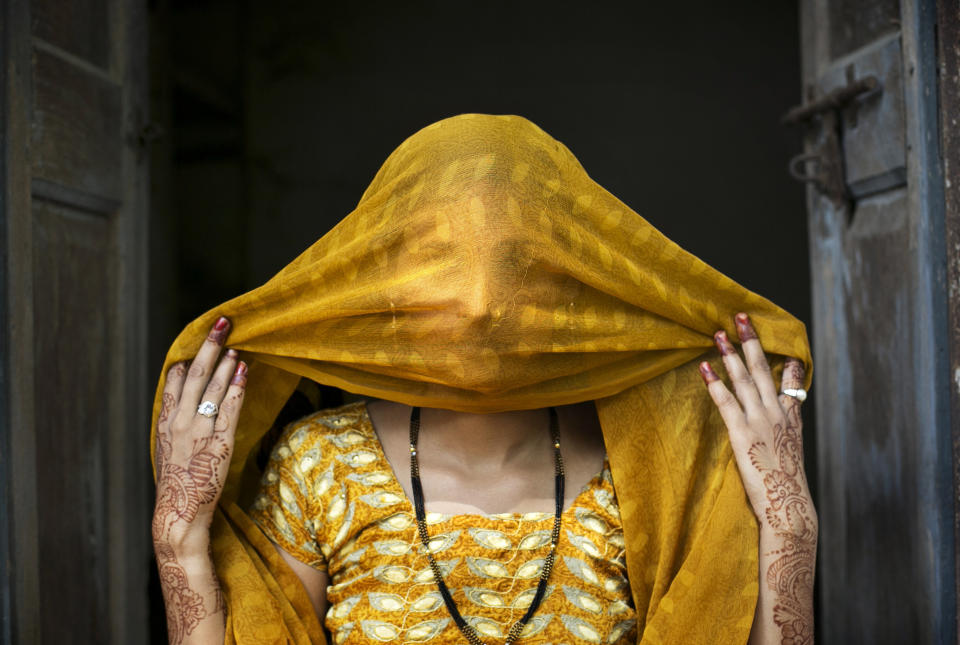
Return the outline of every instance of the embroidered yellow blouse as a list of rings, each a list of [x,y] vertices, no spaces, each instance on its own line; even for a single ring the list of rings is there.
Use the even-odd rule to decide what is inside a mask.
[[[417,536],[414,509],[391,469],[362,402],[313,414],[288,426],[274,448],[250,515],[270,538],[302,562],[329,573],[327,627],[336,645],[372,642],[460,643],[464,640],[445,608]],[[627,581],[623,532],[607,462],[563,513],[557,560],[544,601],[522,635],[526,643],[631,643],[636,641],[636,618]],[[481,635],[500,640],[531,603],[548,548],[554,515],[538,512],[522,514],[462,515],[426,514],[432,537],[430,546],[460,611]]]

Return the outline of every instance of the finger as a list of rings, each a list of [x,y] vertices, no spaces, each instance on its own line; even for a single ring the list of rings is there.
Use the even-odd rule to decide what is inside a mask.
[[[157,423],[158,431],[162,430],[166,425],[171,415],[174,411],[180,398],[187,369],[183,362],[178,362],[171,366],[167,373],[162,394],[161,408]]]
[[[803,387],[805,380],[805,369],[802,362],[798,359],[793,357],[787,357],[784,364],[784,368],[781,381],[783,388],[787,388],[798,389]]]
[[[802,362],[798,359],[793,357],[788,357],[785,361],[781,381],[781,391],[788,389],[799,389],[803,388],[805,381],[805,369]],[[796,397],[784,394],[780,394],[780,402],[786,411],[793,406],[799,407],[801,401]]]
[[[212,327],[210,332],[190,366],[184,384],[177,417],[184,416],[183,421],[193,417],[199,404],[201,396],[208,382],[230,328],[229,320],[221,316]]]
[[[738,399],[747,415],[756,414],[763,409],[759,393],[753,379],[724,331],[718,331],[714,336],[716,345],[722,356],[725,367],[729,375]]]
[[[221,359],[205,389],[202,398],[202,402],[209,401],[219,406],[225,397],[229,383],[234,373],[237,363],[238,351],[229,348]]]
[[[173,364],[167,373],[164,385],[164,394],[171,394],[175,399],[179,400],[182,390],[187,370],[187,366],[185,362],[181,361]]]
[[[215,434],[224,433],[224,439],[232,450],[233,439],[239,418],[239,413],[243,403],[247,381],[248,365],[243,361],[238,361],[218,413],[214,429]]]
[[[157,420],[155,454],[155,467],[159,472],[172,453],[172,447],[170,439],[170,419],[176,411],[187,369],[183,362],[177,362],[168,371],[164,384],[164,389],[162,395],[160,412]]]
[[[216,419],[212,435],[204,439],[204,446],[201,452],[193,456],[191,462],[204,472],[207,478],[205,488],[207,492],[206,503],[215,504],[219,498],[228,475],[235,439],[235,434],[244,397],[246,383],[247,365],[241,360],[237,364]]]
[[[702,376],[727,428],[730,445],[745,487],[748,491],[762,489],[762,485],[758,478],[764,459],[765,446],[750,429],[737,400],[715,373],[708,362],[702,362],[699,367]],[[750,492],[751,502],[757,496]],[[759,507],[754,503],[755,510]]]
[[[739,432],[746,428],[746,417],[737,399],[727,388],[713,369],[709,361],[702,361],[699,366],[700,373],[708,389],[710,395],[717,407],[730,433]]]
[[[767,407],[775,408],[779,406],[777,389],[767,360],[761,344],[747,314],[741,312],[734,317],[746,364],[753,379],[762,401]]]

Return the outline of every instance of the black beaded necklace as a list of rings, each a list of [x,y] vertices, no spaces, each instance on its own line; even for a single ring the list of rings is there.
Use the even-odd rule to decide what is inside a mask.
[[[459,629],[471,645],[486,645],[473,628],[461,615],[443,579],[442,571],[433,556],[429,546],[429,536],[427,531],[424,501],[417,456],[417,444],[420,427],[420,407],[413,407],[411,414],[410,427],[411,478],[417,522],[418,533],[439,591],[450,614]],[[550,418],[550,433],[554,451],[555,469],[555,516],[551,539],[550,551],[545,558],[535,596],[526,612],[509,630],[505,645],[511,645],[517,641],[521,633],[538,608],[545,594],[548,580],[555,562],[557,545],[560,537],[560,527],[564,496],[564,470],[560,447],[558,417],[556,410],[552,406],[549,410]]]

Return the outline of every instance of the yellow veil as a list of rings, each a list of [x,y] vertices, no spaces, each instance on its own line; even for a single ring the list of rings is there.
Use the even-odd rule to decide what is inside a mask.
[[[164,374],[174,362],[191,359],[217,316],[226,315],[234,322],[229,341],[250,365],[249,383],[227,484],[212,530],[214,558],[228,606],[228,643],[324,642],[323,632],[298,581],[241,508],[259,476],[254,458],[260,440],[302,377],[352,392],[417,405],[475,412],[536,408],[595,399],[621,510],[640,643],[746,643],[758,592],[757,533],[722,422],[697,373],[698,359],[715,359],[712,332],[724,328],[734,337],[733,314],[748,311],[778,375],[785,355],[800,357],[810,370],[810,354],[804,325],[770,302],[740,286],[674,244],[590,178],[569,149],[521,117],[466,114],[436,122],[410,137],[389,156],[353,212],[263,286],[221,305],[190,324],[175,341],[166,358]],[[163,385],[161,379],[154,406],[154,429]]]

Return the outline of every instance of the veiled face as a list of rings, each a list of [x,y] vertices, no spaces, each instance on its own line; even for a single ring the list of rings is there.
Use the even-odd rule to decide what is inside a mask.
[[[507,408],[532,388],[550,388],[572,398],[614,389],[620,381],[667,369],[710,347],[710,336],[719,318],[714,294],[731,283],[679,248],[589,177],[570,151],[529,121],[516,117],[462,115],[430,125],[402,143],[386,161],[352,213],[276,277],[280,302],[297,304],[297,324],[285,329],[291,346],[316,338],[311,356],[344,383],[376,379],[380,387],[409,387],[442,391],[445,399],[471,405],[486,397]],[[336,338],[335,349],[325,339]]]
[[[437,325],[457,337],[469,332],[475,341],[485,337],[487,344],[495,344],[497,330],[503,332],[524,305],[534,303],[558,286],[551,283],[549,290],[538,292],[537,275],[530,276],[530,269],[544,260],[537,255],[538,246],[530,235],[532,228],[521,219],[522,206],[509,188],[489,177],[466,188],[455,200],[435,205],[426,205],[408,218],[403,227],[403,243],[394,250],[397,276],[409,276],[402,288],[391,291],[395,305],[414,311],[424,311],[437,318]]]
[[[364,370],[402,372],[409,378],[457,385],[463,389],[491,393],[535,382],[547,370],[559,376],[583,370],[584,366],[610,360],[611,356],[580,355],[616,338],[602,320],[623,324],[627,315],[605,316],[603,312],[625,304],[593,286],[600,274],[613,269],[616,249],[601,241],[603,231],[619,224],[626,208],[594,184],[570,152],[535,125],[522,119],[478,115],[458,117],[426,128],[403,143],[385,163],[353,213],[319,244],[317,252],[337,256],[336,270],[318,277],[318,285],[329,286],[331,277],[354,289],[346,308],[351,336],[376,334],[380,346]],[[541,372],[529,369],[534,358],[545,364]],[[360,361],[352,349],[348,358]]]
[[[583,284],[555,262],[555,256],[565,237],[554,227],[557,196],[541,183],[559,172],[546,153],[525,151],[528,159],[534,157],[553,173],[529,174],[529,162],[517,162],[517,152],[497,138],[482,141],[482,150],[447,150],[449,159],[431,153],[428,164],[407,179],[409,191],[396,191],[381,223],[388,243],[383,250],[384,268],[396,279],[383,291],[396,331],[393,339],[398,347],[424,347],[426,354],[446,357],[440,371],[472,388],[493,391],[521,378],[518,363],[537,349],[528,341],[530,327],[548,324],[537,336],[541,342],[557,343],[567,331],[567,313],[574,313]]]

